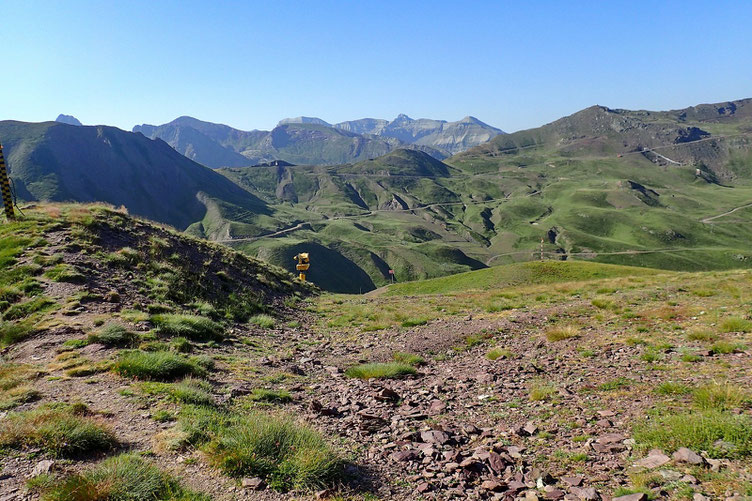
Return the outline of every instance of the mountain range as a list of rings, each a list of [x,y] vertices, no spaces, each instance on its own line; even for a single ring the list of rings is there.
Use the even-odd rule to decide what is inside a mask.
[[[495,136],[490,141],[443,160],[414,147],[387,149],[334,165],[289,165],[297,160],[250,167],[240,161],[259,141],[297,133],[319,133],[354,141],[361,136],[339,127],[312,123],[283,123],[270,132],[246,132],[189,118],[177,119],[177,126],[141,126],[139,135],[110,127],[74,126],[53,122],[37,124],[8,121],[0,122],[0,134],[18,197],[22,200],[102,201],[125,206],[133,213],[173,225],[201,237],[221,242],[289,269],[295,252],[312,251],[311,279],[324,288],[345,292],[367,291],[387,282],[393,269],[398,281],[439,276],[498,264],[538,258],[542,239],[545,256],[560,259],[592,259],[607,262],[683,270],[717,269],[752,265],[750,210],[752,206],[752,100],[748,99],[661,112],[620,110],[597,105],[537,128]],[[228,159],[238,158],[238,164],[212,170],[200,164],[199,139],[221,146]],[[175,148],[155,136],[173,130]],[[286,152],[296,153],[295,143],[288,140]],[[369,127],[373,131],[377,124],[355,124],[350,127]],[[182,147],[197,163],[179,153]],[[370,133],[374,141],[385,139]]]
[[[245,131],[184,116],[159,126],[145,124],[134,127],[132,132],[139,132],[148,137],[162,139],[186,156],[211,168],[249,166],[280,159],[295,164],[316,165],[333,165],[364,160],[377,157],[399,148],[416,149],[441,159],[487,141],[502,131],[471,117],[455,122],[422,119],[414,120],[403,114],[393,121],[366,119],[332,125],[318,118],[304,117],[284,119],[271,131]]]

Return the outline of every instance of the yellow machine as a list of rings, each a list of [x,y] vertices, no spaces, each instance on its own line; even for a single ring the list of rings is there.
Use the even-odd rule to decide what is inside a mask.
[[[2,192],[2,198],[6,216],[8,220],[14,220],[15,216],[13,208],[13,199],[8,175],[2,149],[2,145],[0,145],[0,189]]]
[[[306,279],[306,272],[310,266],[309,253],[299,253],[293,258],[299,262],[296,266],[296,269],[300,272],[299,276],[300,280],[305,281]]]

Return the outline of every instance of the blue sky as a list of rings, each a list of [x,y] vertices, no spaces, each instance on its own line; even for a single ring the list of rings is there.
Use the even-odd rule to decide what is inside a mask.
[[[111,124],[128,130],[137,123],[163,123],[183,114],[244,129],[269,129],[285,116],[317,116],[331,122],[368,117],[393,118],[398,114],[454,120],[470,115],[509,131],[538,126],[593,104],[627,108],[669,109],[752,96],[752,2],[662,1],[475,1],[269,1],[265,2],[134,0],[65,1],[3,0],[0,4],[0,119],[39,121],[54,119],[58,113],[73,114],[86,124]]]

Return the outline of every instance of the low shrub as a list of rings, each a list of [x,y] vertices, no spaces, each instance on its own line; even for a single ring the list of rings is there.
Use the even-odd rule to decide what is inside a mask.
[[[113,370],[120,375],[131,378],[162,381],[171,380],[190,375],[201,376],[205,374],[206,370],[194,362],[180,355],[166,351],[147,352],[134,350],[123,352],[113,366]]]
[[[415,374],[417,372],[413,366],[397,362],[390,363],[371,363],[354,366],[346,370],[345,374],[347,377],[363,379],[382,378],[396,378]]]
[[[117,443],[115,436],[101,421],[91,416],[84,405],[49,404],[30,411],[11,413],[3,420],[3,426],[0,430],[0,447],[8,447],[17,449],[32,448],[39,448],[56,457],[73,457],[112,449]]]

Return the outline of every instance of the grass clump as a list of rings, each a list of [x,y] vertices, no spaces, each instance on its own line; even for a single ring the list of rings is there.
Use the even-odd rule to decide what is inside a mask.
[[[683,383],[673,382],[664,382],[657,386],[655,390],[656,393],[662,395],[683,395],[687,394],[691,392],[691,388]]]
[[[547,330],[545,335],[548,341],[553,342],[574,338],[579,336],[579,329],[574,326],[568,325],[566,326],[561,326],[552,328]]]
[[[275,324],[275,319],[271,316],[267,314],[258,314],[253,316],[249,320],[249,322],[260,327],[265,329],[269,329],[274,328]]]
[[[123,325],[116,323],[109,323],[100,329],[95,333],[90,335],[88,339],[88,343],[100,343],[106,346],[113,347],[135,346],[139,341],[139,335],[127,329]]]
[[[742,332],[744,333],[752,331],[752,321],[745,319],[741,317],[730,317],[723,320],[720,325],[722,331],[727,333],[734,332]]]
[[[677,414],[659,415],[648,421],[638,424],[633,430],[633,436],[639,445],[645,449],[654,448],[672,451],[682,447],[686,447],[696,451],[701,450],[707,451],[711,457],[743,457],[752,455],[752,420],[747,416],[714,410]]]
[[[188,353],[193,350],[193,346],[187,338],[183,337],[178,337],[171,340],[170,347],[175,351],[181,353]]]
[[[546,401],[551,399],[557,392],[556,387],[551,384],[547,383],[535,383],[530,387],[529,392],[529,399],[532,401]]]
[[[148,395],[163,394],[169,396],[171,400],[182,403],[196,405],[211,406],[215,404],[214,399],[211,392],[212,388],[208,382],[201,380],[189,377],[177,383],[167,383],[155,382],[141,383],[139,386],[141,391]]]
[[[718,335],[710,330],[702,329],[698,329],[687,332],[687,339],[694,341],[711,342],[718,340]]]
[[[147,352],[134,350],[123,352],[113,366],[113,370],[122,376],[137,379],[162,381],[171,380],[190,375],[201,376],[205,374],[206,370],[198,364],[180,355],[166,351]]]
[[[9,410],[21,404],[35,400],[39,397],[39,392],[33,389],[28,383],[29,379],[34,379],[38,373],[26,365],[18,364],[0,364],[0,411]]]
[[[612,391],[620,389],[629,387],[632,381],[623,377],[621,377],[604,383],[599,386],[599,389],[603,391]]]
[[[134,454],[122,454],[107,459],[83,473],[66,477],[42,488],[42,500],[47,501],[66,501],[70,500],[83,501],[129,501],[142,500],[165,501],[210,501],[209,496],[184,488],[177,479],[159,469],[156,465]]]
[[[259,402],[272,403],[287,403],[293,400],[289,392],[282,390],[270,390],[268,389],[258,388],[251,391],[250,400]]]
[[[509,350],[504,348],[493,348],[486,353],[486,358],[489,360],[494,361],[501,358],[504,359],[512,357],[513,353]]]
[[[727,354],[736,353],[744,350],[745,346],[741,343],[737,343],[726,340],[719,340],[711,346],[710,351],[714,354]]]
[[[61,263],[51,268],[44,273],[45,278],[58,282],[81,283],[85,281],[85,276],[79,272],[72,266],[67,264]]]
[[[180,314],[158,314],[150,316],[150,321],[156,328],[159,335],[181,337],[193,340],[217,340],[222,339],[224,332],[224,328],[216,322],[206,317],[196,315]]]
[[[396,362],[409,365],[415,367],[420,366],[425,364],[425,359],[417,354],[413,354],[404,352],[395,352],[393,355],[393,360]]]
[[[0,347],[5,347],[20,341],[28,337],[35,332],[35,329],[30,322],[8,322],[0,321]]]
[[[338,455],[325,441],[319,433],[286,417],[279,417],[257,412],[237,418],[227,426],[220,426],[215,435],[205,448],[210,462],[232,477],[257,476],[263,479],[273,488],[280,491],[286,491],[292,489],[307,489],[324,487],[336,481],[342,471],[342,461]]]
[[[726,382],[727,383],[711,383],[698,388],[693,393],[693,400],[695,405],[699,408],[705,410],[731,410],[746,406],[750,400],[750,394],[738,385]]]
[[[397,362],[390,363],[371,363],[354,366],[346,370],[345,375],[348,377],[361,379],[384,378],[394,378],[413,375],[417,372],[413,366]]]
[[[417,318],[410,318],[406,319],[401,322],[401,326],[406,328],[419,326],[428,324],[428,318],[419,317]]]
[[[6,417],[0,430],[0,447],[8,447],[16,449],[31,448],[39,448],[56,457],[73,457],[108,450],[114,447],[117,443],[114,435],[103,423],[90,415],[84,405],[49,404],[30,411],[11,413]]]

